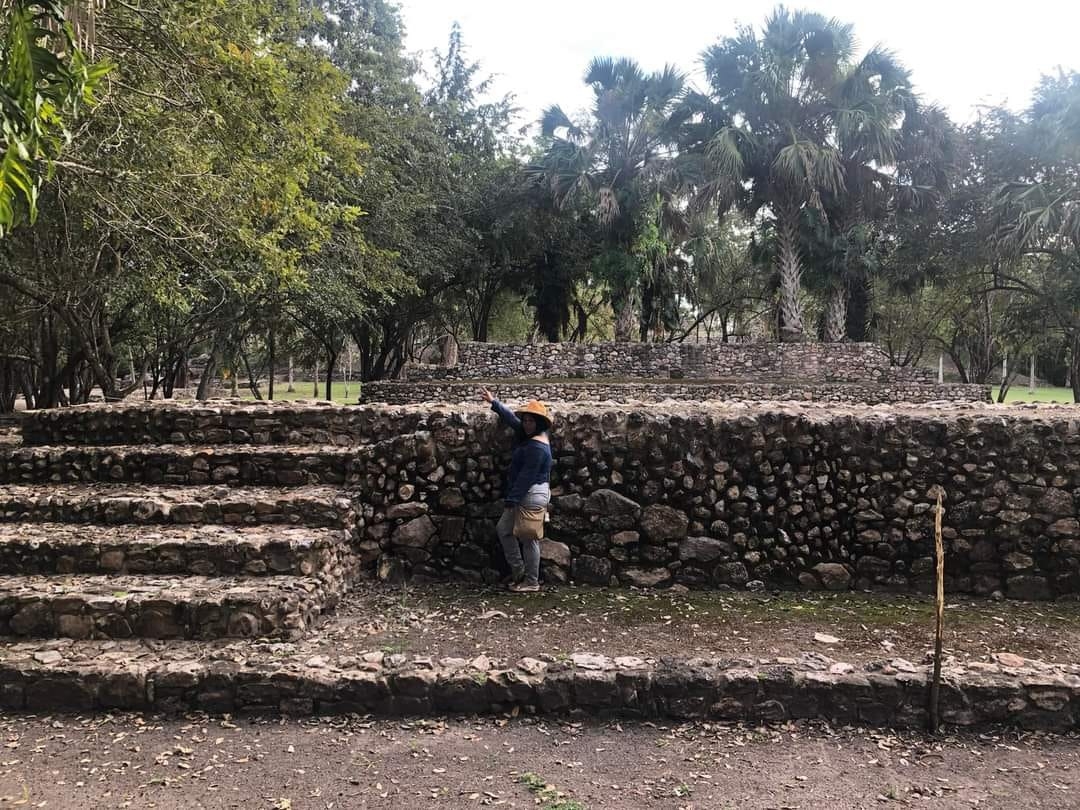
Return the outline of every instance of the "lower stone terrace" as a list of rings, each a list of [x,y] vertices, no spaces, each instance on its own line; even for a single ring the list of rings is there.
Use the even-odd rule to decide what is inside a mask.
[[[568,588],[525,599],[500,592],[449,588],[400,591],[371,586],[349,596],[333,616],[319,621],[319,632],[288,642],[256,639],[195,641],[105,640],[8,641],[0,658],[0,703],[12,710],[150,709],[160,711],[415,714],[522,711],[761,721],[822,717],[838,723],[916,727],[925,725],[932,608],[926,599],[847,595],[645,593]],[[1053,608],[986,602],[957,602],[948,607],[943,718],[956,726],[1016,725],[1028,729],[1070,730],[1080,722],[1080,638],[1075,605]]]

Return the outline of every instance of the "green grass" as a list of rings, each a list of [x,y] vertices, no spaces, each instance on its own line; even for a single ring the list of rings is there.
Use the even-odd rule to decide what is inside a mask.
[[[1059,387],[1037,387],[1034,394],[1029,393],[1027,385],[1013,385],[1008,391],[1006,397],[1006,403],[1019,402],[1039,402],[1046,403],[1055,402],[1069,404],[1073,403],[1073,394],[1071,388]],[[992,398],[996,402],[999,389],[998,385],[992,388]]]
[[[325,392],[325,382],[320,383],[318,396],[314,396],[313,381],[294,381],[295,392],[287,392],[287,382],[275,382],[274,401],[323,400]],[[340,381],[335,381],[332,389],[333,403],[347,405],[356,405],[358,400],[360,391],[360,384],[357,380],[349,383],[347,396],[345,384]],[[239,398],[254,400],[255,398],[250,389],[244,384],[238,390]],[[267,387],[265,381],[261,383],[260,390],[265,400],[267,394]]]
[[[527,772],[518,777],[518,781],[528,789],[536,798],[536,803],[541,806],[543,810],[587,810],[583,804],[575,800],[566,798],[564,794],[539,775],[531,772]]]
[[[1006,398],[1007,403],[1017,402],[1072,403],[1073,397],[1071,389],[1063,387],[1037,387],[1035,394],[1029,394],[1026,385],[1012,386],[1009,391]],[[325,383],[320,383],[318,396],[314,396],[312,380],[294,382],[295,392],[288,392],[286,382],[275,383],[275,401],[316,400],[324,400]],[[357,403],[360,391],[360,381],[350,382],[346,396],[344,382],[336,381],[333,387],[333,401],[338,404],[352,405]],[[238,391],[240,398],[253,400],[254,396],[246,386],[241,386]],[[992,398],[996,401],[998,390],[996,385],[992,390]],[[264,398],[266,395],[266,385],[263,381],[261,388]],[[511,384],[516,381],[500,380],[499,384]],[[583,380],[569,380],[564,382],[590,382]],[[618,380],[606,379],[601,382],[615,382]],[[544,381],[528,381],[539,385]],[[695,383],[707,381],[694,380]]]

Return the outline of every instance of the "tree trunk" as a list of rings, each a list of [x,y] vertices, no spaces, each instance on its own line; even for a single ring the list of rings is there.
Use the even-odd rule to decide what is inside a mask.
[[[314,362],[313,387],[313,397],[318,400],[319,397],[319,378],[320,364],[318,359],[316,358]]]
[[[488,342],[489,323],[498,291],[498,285],[488,283],[480,295],[475,315],[472,320],[472,339],[476,342]]]
[[[641,310],[639,322],[639,338],[641,342],[647,342],[649,338],[649,333],[654,317],[654,287],[650,284],[643,284],[641,306]]]
[[[217,346],[215,345],[212,349],[206,364],[203,369],[197,389],[196,399],[200,401],[205,401],[208,397],[209,388],[216,370],[216,360]]]
[[[332,402],[332,388],[334,372],[338,355],[328,351],[327,356],[326,382],[325,387],[325,399]]]
[[[1072,390],[1075,403],[1080,403],[1080,329],[1071,333],[1071,350],[1069,368],[1069,384]]]
[[[778,224],[778,267],[780,279],[779,302],[781,318],[780,339],[785,342],[802,342],[805,338],[802,308],[800,299],[802,267],[798,247],[797,216],[795,212],[780,212]]]
[[[847,303],[848,297],[846,287],[839,283],[830,291],[825,314],[825,341],[833,343],[844,341],[847,335]]]
[[[453,334],[447,334],[439,338],[440,365],[446,367],[453,367],[458,365],[458,344]]]
[[[847,327],[846,334],[848,339],[855,342],[863,342],[867,340],[870,332],[871,320],[873,310],[872,289],[869,279],[862,275],[849,286],[849,293],[847,305]]]
[[[274,399],[275,374],[276,368],[276,356],[275,331],[271,325],[268,337],[268,351],[269,367],[268,390],[268,400],[273,401]]]
[[[288,379],[287,392],[291,393],[295,392],[294,377],[294,357],[290,354],[288,358]]]
[[[254,397],[257,401],[262,401],[262,396],[255,376],[251,367],[249,358],[246,352],[241,349],[241,357],[245,367],[248,377],[248,387]]]
[[[615,321],[614,326],[615,338],[616,342],[631,342],[633,333],[635,318],[635,307],[632,293],[627,293],[612,303],[615,310]]]

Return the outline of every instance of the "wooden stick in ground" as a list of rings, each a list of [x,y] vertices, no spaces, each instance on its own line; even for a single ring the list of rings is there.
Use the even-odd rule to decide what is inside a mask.
[[[940,721],[939,712],[940,685],[943,641],[944,609],[944,550],[942,532],[942,492],[938,490],[935,521],[936,571],[936,615],[934,665],[931,687],[929,712],[931,733],[937,733]]]

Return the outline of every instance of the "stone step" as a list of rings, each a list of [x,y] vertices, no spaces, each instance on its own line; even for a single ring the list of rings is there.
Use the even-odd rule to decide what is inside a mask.
[[[347,661],[298,649],[295,654],[274,645],[238,642],[218,651],[197,642],[144,643],[87,641],[15,642],[5,645],[0,656],[0,710],[44,713],[128,711],[317,715],[439,716],[449,714],[539,714],[760,724],[819,719],[838,725],[918,729],[927,726],[930,667],[897,661],[859,670],[846,663],[824,664],[817,659],[664,659],[657,661],[583,653],[499,661],[483,655],[458,658],[372,654]],[[972,730],[1012,727],[1029,731],[1074,732],[1077,728],[1076,706],[1080,703],[1080,667],[1020,659],[1019,665],[970,662],[944,666],[939,715],[945,727]]]
[[[142,485],[77,484],[42,487],[38,485],[0,485],[0,521],[45,521],[63,523],[146,524],[304,525],[310,527],[341,527],[349,524],[353,506],[338,488],[318,486],[291,488],[203,486],[179,487]]]
[[[354,476],[354,463],[363,450],[362,446],[343,447],[325,446],[241,446],[211,447],[191,445],[120,445],[116,446],[26,447],[0,448],[0,484],[76,483],[82,482],[162,484],[180,486],[215,484],[229,486],[302,486],[349,483]]]
[[[0,635],[27,637],[107,638],[210,639],[228,637],[262,637],[299,638],[313,623],[333,596],[330,586],[318,578],[286,576],[254,578],[179,576],[145,577],[98,575],[94,576],[0,576]]]
[[[177,402],[121,403],[104,406],[82,406],[29,412],[22,422],[23,439],[27,445],[110,445],[126,443],[216,445],[358,445],[371,440],[380,430],[381,416],[365,408],[332,405],[327,403],[284,402],[216,401],[204,403],[185,404]],[[423,416],[418,414],[413,423],[421,421]]]
[[[44,522],[0,525],[0,575],[36,574],[128,574],[213,576],[287,574],[306,576],[318,574],[338,582],[343,576],[352,554],[346,529],[269,526],[239,527],[215,525],[191,526],[81,526],[70,524]]]

